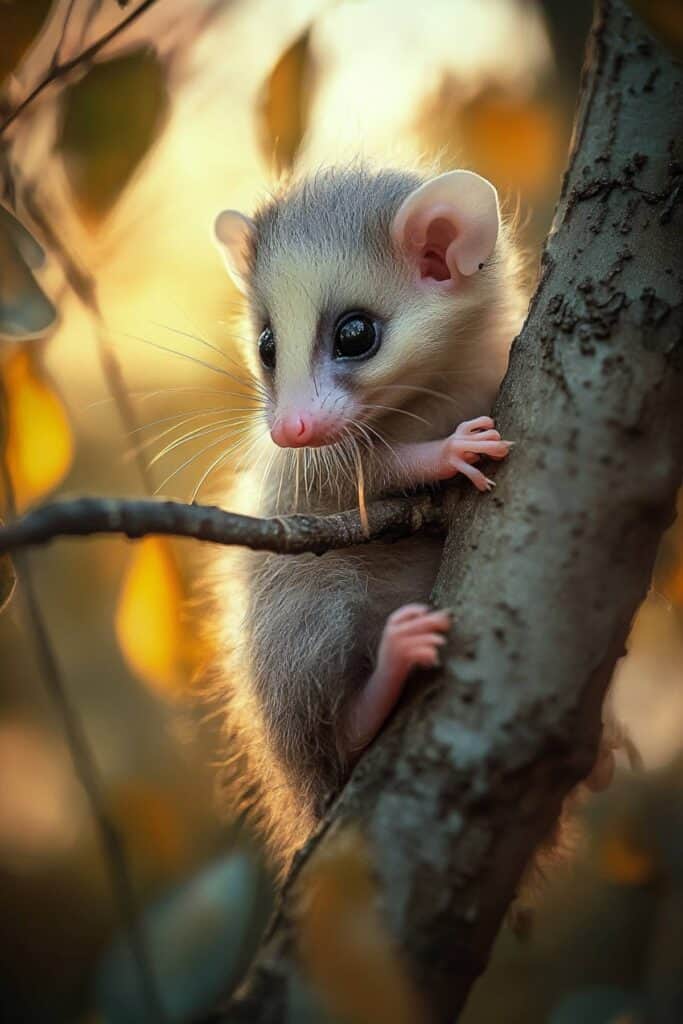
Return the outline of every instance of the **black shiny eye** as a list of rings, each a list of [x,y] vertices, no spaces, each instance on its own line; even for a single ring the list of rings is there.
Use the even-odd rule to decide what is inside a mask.
[[[276,347],[274,335],[270,326],[266,326],[260,334],[258,343],[259,355],[262,363],[268,370],[274,370],[276,363]]]
[[[355,312],[347,314],[340,319],[336,326],[334,334],[334,358],[359,359],[373,355],[379,346],[380,338],[379,325],[367,314]]]

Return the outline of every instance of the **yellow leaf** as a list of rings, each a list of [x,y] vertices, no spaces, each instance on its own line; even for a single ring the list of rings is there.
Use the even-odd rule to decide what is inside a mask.
[[[530,100],[522,101],[493,92],[484,94],[464,109],[462,115],[463,144],[469,160],[481,173],[497,181],[503,188],[534,192],[542,190],[555,170],[560,151],[559,128],[557,118],[549,107],[542,102]]]
[[[178,565],[169,541],[159,537],[147,537],[136,544],[121,592],[116,618],[116,632],[121,649],[130,668],[153,689],[167,697],[178,697],[186,690],[196,658],[195,645],[184,617],[184,590]]]
[[[671,51],[680,59],[683,55],[683,3],[679,0],[631,0],[632,5],[646,22],[648,26]]]
[[[425,1019],[418,997],[404,971],[387,930],[375,905],[375,890],[368,853],[360,835],[354,830],[349,829],[322,845],[301,874],[298,910],[298,930],[300,954],[308,975],[326,1009],[350,1024],[417,1024]]]
[[[418,119],[416,127],[418,133],[426,142],[428,150],[441,154],[445,165],[470,166],[493,181],[503,193],[519,191],[527,195],[534,195],[541,192],[554,182],[562,158],[561,121],[559,110],[546,100],[511,95],[495,88],[488,88],[463,104],[460,83],[452,75],[445,75],[435,95],[427,102]]]
[[[158,877],[175,874],[183,864],[188,852],[186,832],[178,806],[169,793],[142,780],[133,779],[118,784],[109,793],[109,803],[114,819],[121,830],[135,866],[145,873]]]
[[[44,496],[60,483],[70,468],[73,456],[73,439],[65,409],[34,347],[24,346],[16,350],[5,362],[2,370],[7,403],[8,431],[6,445],[6,460],[14,488],[17,507],[21,510]]]
[[[274,166],[278,173],[291,168],[305,131],[308,108],[308,91],[310,72],[309,31],[306,31],[287,49],[276,64],[262,90],[257,105],[257,133],[266,161]]]
[[[657,864],[651,852],[638,845],[622,826],[610,831],[602,840],[599,852],[599,862],[602,875],[610,881],[627,886],[636,886],[646,884],[654,878],[657,872]]]

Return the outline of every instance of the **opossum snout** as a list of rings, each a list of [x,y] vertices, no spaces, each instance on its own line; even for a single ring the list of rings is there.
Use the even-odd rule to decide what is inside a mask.
[[[344,425],[336,418],[330,418],[323,413],[317,415],[309,411],[297,410],[279,415],[274,421],[270,431],[272,439],[278,446],[285,448],[312,447],[325,446],[339,440]]]

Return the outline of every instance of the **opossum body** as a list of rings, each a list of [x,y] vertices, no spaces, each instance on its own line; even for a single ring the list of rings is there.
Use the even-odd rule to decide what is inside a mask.
[[[492,485],[478,464],[482,458],[503,459],[509,450],[487,415],[506,369],[510,344],[521,323],[523,308],[517,252],[501,219],[495,189],[475,174],[458,170],[429,180],[403,170],[374,172],[357,168],[327,170],[283,189],[250,219],[230,210],[218,216],[215,231],[229,271],[246,296],[253,339],[244,356],[256,366],[268,430],[265,481],[259,463],[244,473],[226,505],[261,516],[303,511],[328,513],[353,507],[362,501],[465,474],[481,492]],[[450,623],[448,614],[428,605],[443,547],[436,538],[417,536],[392,545],[373,543],[353,549],[298,557],[226,552],[215,567],[225,657],[216,670],[222,681],[238,789],[264,825],[282,869],[307,836],[331,794],[339,789],[360,751],[371,741],[396,703],[412,668],[435,666]],[[612,776],[615,748],[630,745],[610,714],[599,753],[582,791],[605,788]],[[573,793],[557,825],[527,870],[523,898],[533,893],[541,867],[565,848]]]
[[[284,188],[251,218],[227,210],[216,219],[216,234],[229,271],[246,296],[253,342],[246,355],[260,374],[272,460],[265,482],[250,488],[249,469],[239,483],[245,511],[264,516],[299,511],[332,512],[357,506],[359,482],[366,500],[464,474],[483,492],[492,485],[478,464],[482,457],[504,459],[509,449],[488,418],[522,314],[517,253],[502,222],[495,188],[472,172],[456,171],[427,180],[415,172],[329,169]],[[443,545],[435,538],[417,537],[392,545],[378,543],[316,557],[227,553],[218,569],[218,598],[223,618],[228,717],[247,791],[284,858],[304,839],[329,796],[341,785],[359,751],[372,739],[393,707],[412,668],[436,665],[449,616],[428,606]]]

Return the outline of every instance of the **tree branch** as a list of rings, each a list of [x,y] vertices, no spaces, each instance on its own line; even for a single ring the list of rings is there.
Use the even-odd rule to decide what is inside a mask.
[[[411,687],[411,699],[357,766],[350,781],[297,861],[283,892],[280,911],[238,995],[211,1016],[212,1024],[271,1024],[286,1020],[289,980],[300,972],[297,945],[298,883],[301,866],[324,853],[348,824],[361,831],[374,855],[378,903],[435,1023],[453,1022],[482,968],[525,866],[557,818],[564,797],[592,766],[601,729],[601,706],[616,662],[623,652],[633,615],[647,591],[660,536],[673,517],[683,463],[683,296],[681,239],[683,88],[680,66],[652,39],[622,0],[602,0],[598,7],[569,166],[542,265],[542,275],[497,404],[496,418],[504,435],[518,440],[514,459],[500,465],[493,497],[466,494],[450,514],[448,539],[433,600],[454,609],[454,632],[443,657],[443,672]]]
[[[59,536],[87,536],[95,534],[122,534],[134,540],[148,534],[174,535],[225,545],[237,545],[284,554],[321,553],[327,550],[348,547],[379,539],[393,540],[427,529],[439,532],[445,531],[445,515],[441,494],[388,499],[371,503],[367,507],[369,530],[366,534],[358,510],[325,516],[305,515],[301,514],[263,519],[233,513],[214,507],[148,499],[126,500],[87,497],[47,504],[0,528],[0,554],[24,547],[45,543]]]
[[[95,56],[124,30],[157,2],[157,0],[144,0],[139,6],[84,50],[69,60],[55,64],[35,87],[0,124],[0,135],[35,101],[50,84],[63,77],[80,65],[85,64]]]

